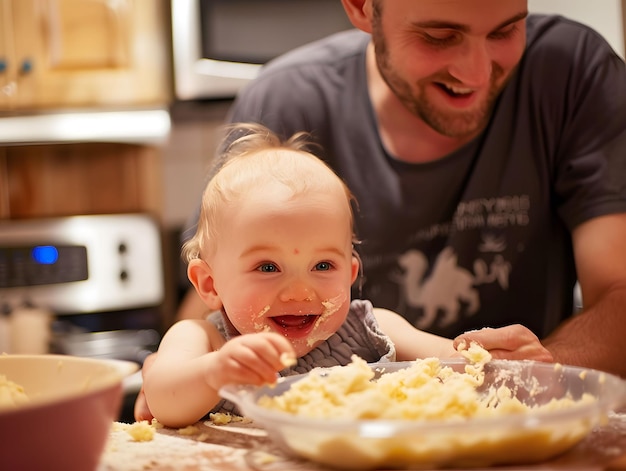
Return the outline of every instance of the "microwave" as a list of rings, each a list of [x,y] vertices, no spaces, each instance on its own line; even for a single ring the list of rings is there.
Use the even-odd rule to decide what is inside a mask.
[[[174,91],[177,100],[221,99],[234,97],[238,91],[257,75],[261,66],[282,53],[336,32],[352,28],[340,0],[170,0],[171,15]]]

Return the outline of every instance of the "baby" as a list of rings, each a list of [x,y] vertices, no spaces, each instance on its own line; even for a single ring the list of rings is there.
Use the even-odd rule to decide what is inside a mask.
[[[173,325],[166,333],[153,360],[144,366],[144,392],[150,414],[167,427],[181,427],[197,421],[209,412],[221,410],[224,405],[217,392],[225,383],[262,384],[275,382],[277,375],[302,373],[319,366],[347,365],[354,353],[368,362],[412,360],[429,356],[448,357],[457,355],[452,341],[418,330],[400,316],[388,310],[374,309],[368,301],[350,299],[351,286],[359,275],[359,260],[354,251],[352,196],[345,184],[319,159],[306,151],[305,135],[299,134],[284,142],[260,125],[237,125],[230,132],[240,134],[227,149],[223,165],[206,186],[196,235],[183,247],[183,256],[188,260],[188,277],[207,307],[215,311],[207,320],[183,320]],[[533,351],[539,359],[545,354],[536,337],[519,325],[480,333],[487,348],[504,349],[497,339],[519,333],[516,350]],[[147,418],[145,413],[136,413],[137,420]],[[473,336],[469,333],[464,335],[464,343]]]

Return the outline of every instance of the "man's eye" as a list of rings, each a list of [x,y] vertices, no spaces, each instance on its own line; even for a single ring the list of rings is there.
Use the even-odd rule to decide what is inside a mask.
[[[425,42],[431,45],[444,47],[454,45],[459,40],[459,36],[455,34],[430,34],[424,33],[423,36]]]
[[[265,264],[261,264],[258,268],[259,271],[268,273],[279,272],[278,268],[275,264],[271,263],[263,263]]]
[[[332,264],[328,262],[318,262],[320,263],[316,264],[315,269],[317,271],[327,271],[331,269],[332,268]]]
[[[503,29],[493,32],[488,36],[492,39],[498,40],[507,39],[513,36],[518,30],[517,24],[513,24]]]

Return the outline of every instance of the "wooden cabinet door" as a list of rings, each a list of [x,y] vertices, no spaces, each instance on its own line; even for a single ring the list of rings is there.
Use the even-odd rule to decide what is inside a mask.
[[[161,195],[162,179],[160,154],[158,148],[121,144],[74,143],[76,144],[19,146],[0,148],[0,218],[56,217],[77,214],[91,214],[145,212],[160,215],[162,206]]]
[[[14,55],[13,44],[13,23],[11,19],[11,0],[0,0],[0,109],[6,109],[10,108],[15,92],[16,87],[11,69]]]
[[[9,2],[13,32],[16,92],[12,107],[20,110],[48,108],[135,105],[161,105],[169,101],[169,77],[164,0],[3,0]]]

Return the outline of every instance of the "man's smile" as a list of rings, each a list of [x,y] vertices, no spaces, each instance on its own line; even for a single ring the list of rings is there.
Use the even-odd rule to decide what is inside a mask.
[[[463,97],[468,96],[475,92],[475,89],[457,86],[450,85],[443,83],[436,83],[436,85],[440,87],[443,91],[454,97]]]

